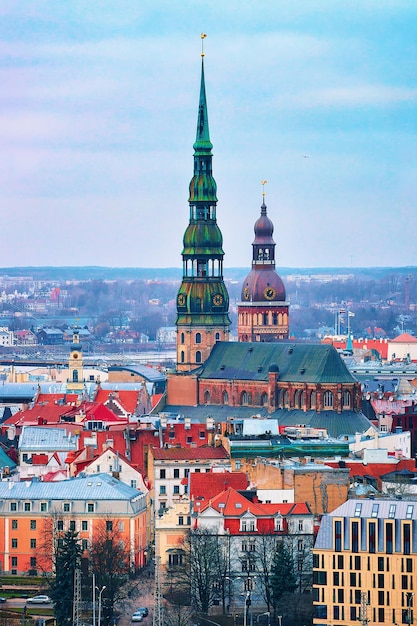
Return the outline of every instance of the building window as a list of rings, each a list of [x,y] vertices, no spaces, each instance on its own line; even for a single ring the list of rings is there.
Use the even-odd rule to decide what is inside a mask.
[[[88,549],[88,540],[86,539],[82,539],[81,544],[82,550],[85,551]]]
[[[71,520],[69,523],[69,527],[70,531],[74,531],[73,532],[76,530],[76,524],[75,520]]]
[[[356,552],[356,554],[359,550],[359,526],[358,522],[352,522],[352,552]]]
[[[81,525],[82,532],[83,531],[88,531],[88,521],[84,520],[82,520]]]
[[[179,495],[180,491],[180,486],[178,485],[174,485],[173,490],[174,495]]]
[[[180,472],[179,468],[174,468],[174,478],[177,479],[180,477]]]
[[[180,359],[181,363],[184,363],[185,361],[185,356],[184,351],[181,351],[180,355]]]
[[[227,405],[229,400],[228,397],[228,392],[225,390],[224,389],[222,396],[222,403],[225,405]]]
[[[335,521],[335,551],[339,553],[342,549],[342,522],[340,521]]]
[[[137,487],[137,481],[135,479],[131,479],[130,484],[130,486],[134,489],[138,488]]]
[[[48,506],[46,502],[41,502],[40,505],[40,511],[43,512],[47,512],[48,508]]]
[[[411,536],[410,529],[411,531],[410,524],[406,523],[408,524],[404,524],[403,529],[403,550],[404,554],[410,554],[410,550],[411,546],[410,542]]]
[[[379,505],[380,504],[373,504],[372,508],[371,517],[375,518],[378,517]]]
[[[206,437],[206,433],[203,429],[202,431],[199,431],[199,438],[200,440],[204,440]]]
[[[160,485],[160,487],[159,494],[162,495],[166,495],[166,486],[164,485]]]
[[[113,521],[109,520],[106,520],[106,531],[108,532],[112,532],[113,530]]]
[[[202,356],[201,351],[196,351],[196,363],[201,363],[202,361]]]
[[[12,521],[12,529],[14,530],[18,529],[18,520],[14,519]]]
[[[87,512],[92,513],[95,511],[95,507],[94,503],[87,503]]]
[[[182,331],[181,336],[181,344],[184,344],[185,340],[185,335]]]
[[[241,395],[241,405],[248,405],[248,393],[245,391],[243,391]]]
[[[343,408],[350,408],[351,404],[351,395],[349,391],[345,390],[342,397]]]
[[[369,552],[371,553],[375,553],[376,549],[376,524],[375,522],[371,522],[370,524],[369,522]]]
[[[30,520],[30,529],[32,530],[36,530],[36,525],[37,527],[36,520]]]
[[[25,502],[24,505],[24,511],[27,512],[31,511],[31,503],[29,502]]]
[[[207,389],[204,393],[204,402],[205,404],[209,404],[210,402],[210,393]]]
[[[362,503],[356,503],[355,508],[354,516],[356,517],[360,517],[361,515]]]
[[[66,512],[70,512],[70,503],[66,502],[63,505],[63,511]]]
[[[12,557],[11,562],[12,560],[12,567],[17,567],[18,563],[18,561],[17,557]]]
[[[37,564],[37,560],[36,557],[30,557],[30,564],[31,568],[36,568]]]
[[[18,547],[18,539],[16,538],[12,538],[11,542],[11,546],[12,548],[17,549]]]
[[[201,333],[199,332],[197,332],[195,338],[196,345],[197,344],[201,344]]]
[[[220,334],[221,333],[217,332],[215,334],[215,340],[216,342],[220,340]]]
[[[57,523],[57,530],[59,531],[63,531],[63,520],[58,520]]]
[[[183,564],[183,554],[179,553],[175,553],[173,554],[169,554],[168,560],[168,564],[171,566],[179,566]]]
[[[184,525],[184,518],[183,516],[179,516],[178,519],[178,524],[180,525]]]
[[[256,527],[256,520],[254,519],[242,519],[240,522],[240,531],[243,532],[254,532],[257,530]]]
[[[160,472],[160,479],[165,479],[166,477],[166,471],[165,469],[161,469]]]
[[[389,508],[389,513],[388,517],[391,519],[395,518],[396,509],[396,505],[395,504],[391,504]]]
[[[267,393],[263,393],[261,397],[261,406],[267,406],[268,404],[268,395]]]
[[[393,523],[387,523],[386,526],[386,553],[388,554],[392,554],[393,552]]]
[[[303,531],[303,520],[300,520],[299,518],[298,523],[298,531]]]
[[[36,539],[30,539],[30,547],[31,549],[35,549],[36,547]]]
[[[414,505],[407,505],[406,515],[406,519],[413,519],[413,513]]]
[[[330,390],[325,391],[323,398],[324,406],[324,407],[331,408],[333,407],[333,394]]]

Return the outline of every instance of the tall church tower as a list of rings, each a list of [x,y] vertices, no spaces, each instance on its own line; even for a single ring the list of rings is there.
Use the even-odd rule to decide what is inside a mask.
[[[189,224],[183,236],[183,279],[177,295],[177,371],[189,371],[197,367],[206,360],[214,344],[218,341],[228,341],[230,321],[228,313],[229,303],[228,293],[223,278],[223,238],[216,221],[217,187],[212,174],[212,144],[210,140],[204,74],[204,53],[202,53],[201,81],[196,140],[194,144],[194,174],[189,186]]]
[[[241,300],[238,304],[238,341],[251,341],[272,342],[288,338],[289,332],[289,304],[286,300],[286,291],[282,280],[275,270],[275,243],[273,239],[274,225],[267,215],[267,208],[265,204],[265,192],[262,193],[263,200],[261,208],[261,214],[254,226],[255,238],[253,242],[252,270],[245,279],[242,287]],[[265,186],[266,181],[261,182]]]
[[[84,390],[83,360],[82,355],[82,345],[81,345],[78,327],[75,327],[73,331],[73,336],[70,348],[69,364],[69,376],[67,382],[67,391],[69,392],[81,394]]]

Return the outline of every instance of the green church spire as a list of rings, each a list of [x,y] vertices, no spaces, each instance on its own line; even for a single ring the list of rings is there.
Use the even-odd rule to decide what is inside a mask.
[[[201,77],[196,139],[194,146],[194,171],[189,187],[189,223],[184,233],[182,254],[183,262],[183,279],[177,295],[177,369],[186,371],[204,362],[216,341],[228,339],[230,320],[228,315],[229,299],[226,287],[223,280],[223,238],[216,219],[217,187],[212,172],[212,144],[210,140],[204,69],[204,51],[202,55]]]
[[[204,58],[202,59],[201,76],[200,95],[197,127],[196,140],[193,147],[196,152],[207,153],[207,152],[211,153],[212,148],[212,144],[210,140],[209,131],[208,117],[204,71]]]

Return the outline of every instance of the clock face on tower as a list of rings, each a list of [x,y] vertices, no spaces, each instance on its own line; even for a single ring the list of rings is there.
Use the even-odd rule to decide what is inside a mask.
[[[177,304],[180,306],[184,306],[186,302],[186,298],[185,294],[181,293],[179,293],[177,299]]]
[[[272,300],[276,295],[276,291],[275,289],[271,287],[266,287],[263,293],[265,298],[268,300]]]
[[[222,305],[224,300],[222,295],[220,294],[214,294],[212,299],[215,306],[220,306]]]
[[[77,359],[78,357],[78,353],[76,352],[74,352],[72,356],[73,359]]]

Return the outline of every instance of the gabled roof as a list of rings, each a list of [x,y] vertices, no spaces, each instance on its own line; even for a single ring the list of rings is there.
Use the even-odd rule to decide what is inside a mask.
[[[305,514],[312,515],[306,503],[286,503],[264,504],[252,501],[231,487],[221,491],[217,495],[206,502],[202,502],[198,508],[199,514],[209,509],[214,509],[224,517],[241,517],[247,514],[259,517],[271,517],[278,515],[286,516],[295,513],[299,515]]]
[[[209,357],[197,374],[200,379],[223,379],[267,381],[270,367],[278,368],[280,381],[291,382],[330,383],[351,383],[355,382],[342,359],[333,346],[322,344],[298,344],[282,342],[270,343],[218,342],[214,345]]]
[[[153,455],[156,460],[225,460],[230,457],[224,447],[220,446],[216,447],[201,446],[196,448],[157,448],[153,447],[152,450]]]
[[[65,414],[66,417],[75,417],[81,414],[86,414],[85,421],[94,420],[102,421],[108,423],[113,422],[122,423],[126,423],[126,419],[120,417],[103,404],[96,402],[82,402],[79,406],[69,410]]]
[[[104,404],[113,401],[118,404],[128,413],[133,414],[137,406],[140,394],[140,390],[120,390],[116,391],[108,389],[99,388],[96,395],[95,400],[96,402]]]
[[[408,343],[406,344],[413,343],[417,343],[417,338],[408,333],[403,333],[398,336],[390,341],[390,343]]]

